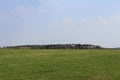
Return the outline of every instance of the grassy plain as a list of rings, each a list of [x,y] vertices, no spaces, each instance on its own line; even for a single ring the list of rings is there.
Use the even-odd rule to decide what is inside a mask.
[[[13,49],[0,49],[0,80],[120,80],[120,50],[30,50],[28,49],[24,50],[20,49],[21,50]]]

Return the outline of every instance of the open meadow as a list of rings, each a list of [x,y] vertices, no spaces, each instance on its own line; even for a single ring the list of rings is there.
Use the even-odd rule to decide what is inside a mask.
[[[39,50],[21,49],[0,49],[0,80],[120,80],[120,50]]]

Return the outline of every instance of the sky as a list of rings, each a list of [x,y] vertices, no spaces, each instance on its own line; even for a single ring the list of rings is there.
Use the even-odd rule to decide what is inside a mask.
[[[18,45],[39,44],[66,44],[73,43],[88,44],[92,44],[99,45],[105,47],[120,47],[120,1],[118,0],[0,0],[0,46],[11,46]]]

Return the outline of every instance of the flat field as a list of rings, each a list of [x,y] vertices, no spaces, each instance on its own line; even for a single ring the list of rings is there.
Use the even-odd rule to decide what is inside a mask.
[[[0,49],[0,80],[120,80],[120,50],[33,50],[25,49],[27,50],[17,49]]]

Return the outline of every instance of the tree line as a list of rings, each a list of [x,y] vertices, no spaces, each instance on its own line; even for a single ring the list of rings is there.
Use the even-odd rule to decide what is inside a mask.
[[[49,45],[26,45],[12,46],[7,46],[3,48],[14,49],[101,49],[102,47],[97,45],[85,44],[51,44]]]

